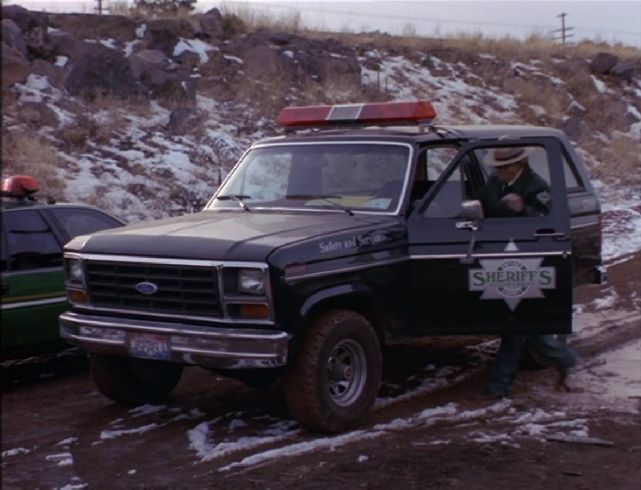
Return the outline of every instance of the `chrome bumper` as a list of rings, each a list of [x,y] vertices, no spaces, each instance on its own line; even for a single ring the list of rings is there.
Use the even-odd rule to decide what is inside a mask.
[[[269,368],[286,365],[289,336],[286,332],[261,329],[235,329],[197,326],[188,324],[133,320],[122,318],[79,314],[67,311],[60,316],[60,333],[64,339],[91,352],[124,356],[157,359],[186,364],[192,364],[221,369]],[[133,340],[142,334],[157,340],[162,349],[152,349],[146,354],[142,354],[133,348]]]

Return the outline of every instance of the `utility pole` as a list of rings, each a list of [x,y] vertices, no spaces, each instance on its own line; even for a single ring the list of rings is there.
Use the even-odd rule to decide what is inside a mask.
[[[560,36],[556,35],[554,37],[555,40],[561,39],[563,44],[565,44],[567,39],[574,36],[574,34],[568,32],[574,29],[574,27],[566,27],[565,18],[568,14],[564,12],[560,13],[562,14],[557,15],[557,18],[561,18],[561,29],[554,30],[553,33],[559,33],[560,31]]]

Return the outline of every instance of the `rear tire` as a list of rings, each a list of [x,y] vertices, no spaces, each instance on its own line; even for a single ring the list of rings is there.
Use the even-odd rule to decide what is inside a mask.
[[[97,354],[90,354],[90,367],[93,379],[99,391],[106,396],[116,402],[127,405],[137,405],[147,403],[157,403],[163,401],[178,383],[183,369],[182,365],[167,362]]]
[[[325,432],[339,432],[353,426],[364,418],[371,410],[378,392],[382,370],[382,361],[380,345],[376,334],[370,323],[362,316],[350,310],[329,310],[313,320],[284,379],[285,394],[290,411],[301,424],[309,429]]]

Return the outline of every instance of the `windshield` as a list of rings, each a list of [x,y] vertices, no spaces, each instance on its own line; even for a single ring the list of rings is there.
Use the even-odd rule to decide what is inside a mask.
[[[405,144],[345,143],[314,144],[268,146],[252,149],[239,164],[208,205],[206,209],[233,208],[246,211],[264,208],[317,209],[330,209],[342,212],[398,212],[409,167],[410,147]]]

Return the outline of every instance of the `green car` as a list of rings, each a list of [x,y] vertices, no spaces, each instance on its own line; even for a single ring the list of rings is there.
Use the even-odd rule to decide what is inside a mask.
[[[14,176],[4,180],[2,186],[1,249],[2,253],[1,356],[2,360],[40,354],[69,346],[59,335],[58,316],[68,308],[64,286],[62,250],[65,243],[77,236],[123,225],[122,221],[96,208],[80,204],[55,204],[50,201],[42,202],[35,200],[34,195],[37,190],[37,183],[33,178],[26,176]]]

